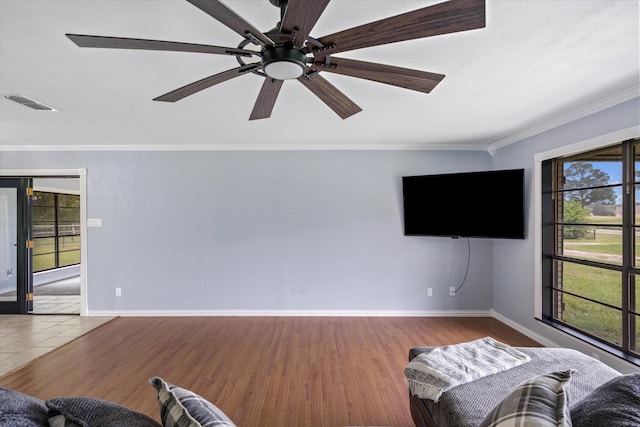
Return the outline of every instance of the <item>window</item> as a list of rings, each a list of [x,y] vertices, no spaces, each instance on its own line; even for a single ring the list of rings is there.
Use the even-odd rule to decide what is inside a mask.
[[[80,263],[80,196],[76,195],[34,191],[35,199],[33,203],[33,238],[34,242],[33,259],[33,271],[38,272],[73,265]]]
[[[543,321],[613,353],[638,363],[640,355],[640,280],[636,281],[640,271],[640,138],[607,148],[542,162],[542,293]]]

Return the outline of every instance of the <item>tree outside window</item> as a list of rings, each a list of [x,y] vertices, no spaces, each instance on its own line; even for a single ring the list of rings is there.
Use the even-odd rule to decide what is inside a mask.
[[[640,353],[638,345],[640,331],[636,324],[639,317],[637,310],[640,292],[634,283],[640,271],[635,255],[640,249],[636,244],[636,236],[640,234],[636,224],[638,205],[635,198],[640,195],[640,138],[615,146],[569,157],[552,159],[543,163],[543,263],[543,321],[553,325],[616,354],[625,354],[639,360]]]

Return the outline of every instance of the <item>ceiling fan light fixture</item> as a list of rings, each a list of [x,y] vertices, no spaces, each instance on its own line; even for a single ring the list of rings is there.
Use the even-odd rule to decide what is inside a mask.
[[[278,80],[285,80],[296,79],[304,74],[306,66],[306,55],[296,49],[283,46],[274,46],[266,49],[262,54],[262,68],[264,73],[271,78]]]
[[[303,75],[304,69],[298,64],[293,62],[283,61],[275,61],[263,66],[264,73],[270,77],[274,79],[281,80],[285,80],[296,79]]]

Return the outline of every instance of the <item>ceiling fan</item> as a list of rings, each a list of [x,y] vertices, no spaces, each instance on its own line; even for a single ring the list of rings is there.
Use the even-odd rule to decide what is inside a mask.
[[[280,8],[280,22],[272,29],[264,33],[254,27],[218,0],[186,0],[243,37],[237,48],[154,40],[72,34],[65,35],[80,47],[193,52],[236,56],[239,66],[192,83],[157,97],[155,101],[174,102],[230,79],[251,73],[264,77],[264,81],[250,116],[249,120],[269,118],[284,81],[296,79],[300,82],[343,119],[361,111],[361,108],[328,81],[321,77],[321,72],[335,73],[374,81],[417,91],[428,93],[443,79],[445,75],[394,66],[335,57],[337,53],[373,46],[481,28],[485,27],[485,0],[451,0],[321,37],[316,39],[309,35],[330,0],[268,0],[275,6]],[[259,61],[247,62],[248,58],[258,57]]]

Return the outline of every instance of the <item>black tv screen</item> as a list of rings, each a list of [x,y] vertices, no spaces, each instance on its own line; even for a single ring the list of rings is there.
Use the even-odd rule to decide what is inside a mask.
[[[524,239],[524,169],[504,170],[413,176],[403,177],[404,232],[406,236],[433,236]]]

